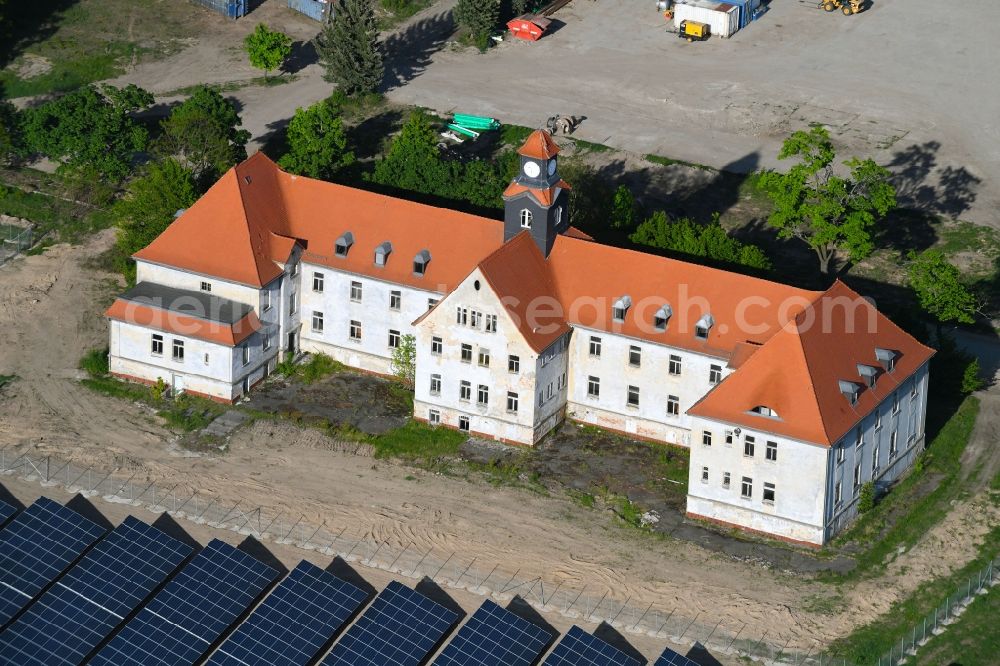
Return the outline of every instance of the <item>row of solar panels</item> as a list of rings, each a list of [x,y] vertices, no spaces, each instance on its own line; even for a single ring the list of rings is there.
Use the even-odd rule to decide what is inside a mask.
[[[51,499],[41,498],[22,512],[0,501],[0,665],[37,666],[118,665],[305,666],[319,662],[323,666],[420,666],[438,648],[461,618],[459,614],[394,580],[366,607],[367,592],[304,560],[274,588],[282,573],[222,541],[214,540],[192,558],[193,548],[130,516],[111,532]],[[535,665],[554,640],[549,631],[487,600],[461,627],[434,662],[435,666],[528,666]],[[641,662],[575,625],[548,654],[543,666],[641,666]],[[667,648],[655,666],[695,666],[688,659]]]

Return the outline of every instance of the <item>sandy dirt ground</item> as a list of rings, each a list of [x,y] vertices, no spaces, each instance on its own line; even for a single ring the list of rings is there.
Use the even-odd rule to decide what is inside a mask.
[[[100,314],[117,281],[83,265],[112,243],[107,231],[80,247],[56,246],[39,256],[21,258],[0,269],[0,371],[20,376],[0,395],[0,442],[15,451],[48,454],[106,468],[125,457],[140,475],[161,485],[177,483],[229,500],[278,509],[396,546],[452,551],[487,562],[520,568],[521,573],[565,581],[568,586],[608,592],[613,596],[714,619],[733,632],[745,624],[758,634],[766,629],[771,640],[811,650],[888,610],[891,604],[930,576],[942,575],[968,560],[985,531],[1000,518],[997,509],[977,496],[963,502],[910,552],[898,554],[880,578],[843,589],[844,611],[823,615],[807,612],[809,599],[830,596],[831,590],[814,580],[723,557],[686,542],[648,538],[618,526],[613,517],[579,507],[564,499],[539,496],[523,490],[477,484],[343,452],[316,431],[302,431],[288,424],[261,422],[235,433],[225,456],[194,455],[181,450],[155,417],[136,405],[94,394],[76,383],[78,358],[87,350],[105,344],[107,327]]]
[[[826,15],[807,2],[772,2],[766,15],[732,38],[689,44],[664,31],[668,26],[651,1],[577,0],[555,14],[558,28],[534,44],[511,39],[484,55],[452,45],[451,0],[441,0],[385,36],[387,55],[386,89],[391,100],[436,109],[496,116],[504,122],[538,127],[553,113],[586,116],[576,136],[639,154],[652,153],[740,172],[780,165],[775,156],[788,133],[816,121],[828,125],[844,153],[874,157],[895,171],[901,199],[932,212],[999,227],[1000,181],[992,177],[992,166],[1000,162],[1000,88],[990,83],[991,23],[980,18],[993,7],[985,0],[960,3],[949,9],[949,24],[964,26],[960,40],[942,38],[938,22],[926,19],[941,8],[931,0],[878,0],[860,16]],[[142,64],[116,81],[136,83],[161,94],[201,82],[244,81],[261,75],[247,64],[239,43],[259,20],[281,29],[297,40],[307,40],[319,30],[317,24],[285,8],[279,0],[268,0],[243,21],[232,22],[206,14],[205,33],[191,38],[188,48],[164,60]],[[306,48],[293,61],[296,81],[273,87],[247,87],[230,93],[240,103],[245,127],[252,133],[251,150],[262,145],[290,119],[296,109],[328,96],[331,90]]]

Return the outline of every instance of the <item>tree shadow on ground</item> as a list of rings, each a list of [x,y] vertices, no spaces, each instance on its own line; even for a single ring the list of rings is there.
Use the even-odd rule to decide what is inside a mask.
[[[348,134],[350,142],[350,146],[358,160],[370,160],[381,155],[384,143],[390,135],[399,130],[403,122],[404,114],[402,110],[389,108],[382,112],[364,119],[349,130]]]
[[[434,53],[438,52],[455,30],[455,26],[451,11],[446,11],[418,21],[387,37],[383,45],[385,56],[385,71],[381,88],[383,93],[404,85],[424,72]]]
[[[966,212],[976,200],[978,188],[982,180],[963,167],[945,166],[938,165],[937,154],[942,146],[939,141],[929,141],[922,144],[914,144],[896,153],[886,167],[893,174],[892,182],[896,188],[900,205],[921,210],[933,215],[941,215],[957,218]]]
[[[287,129],[291,119],[289,117],[271,122],[266,125],[266,132],[258,138],[254,140],[259,146],[259,150],[276,162],[288,151],[287,133]]]
[[[282,65],[282,71],[288,74],[293,75],[310,65],[318,62],[318,55],[312,41],[300,41],[293,42],[291,52],[289,56]]]
[[[20,55],[30,46],[48,39],[57,31],[63,14],[77,3],[77,0],[46,0],[39,2],[30,2],[26,0],[17,0],[4,5],[4,19],[0,26],[0,68],[5,67]]]

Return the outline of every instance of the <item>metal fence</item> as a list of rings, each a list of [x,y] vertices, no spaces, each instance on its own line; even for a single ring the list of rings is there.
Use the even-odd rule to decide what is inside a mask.
[[[26,227],[4,224],[0,224],[0,234],[2,234],[0,245],[0,266],[32,247],[34,243],[34,225],[30,225]]]
[[[1000,556],[996,556],[982,569],[972,576],[944,601],[900,638],[898,645],[894,645],[888,652],[880,657],[878,666],[898,666],[917,654],[920,648],[936,635],[943,633],[965,610],[979,595],[986,595],[991,587],[1000,583],[997,567],[1000,566]]]
[[[235,19],[246,15],[251,8],[249,0],[191,0],[195,3],[221,14],[226,17]]]

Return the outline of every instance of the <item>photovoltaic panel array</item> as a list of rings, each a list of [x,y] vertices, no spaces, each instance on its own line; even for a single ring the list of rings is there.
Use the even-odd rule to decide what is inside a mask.
[[[435,666],[532,666],[553,638],[548,631],[487,600],[462,627],[435,661]]]
[[[5,625],[48,585],[60,576],[83,552],[103,535],[106,530],[72,510],[43,496],[14,518],[0,533],[0,627]]]
[[[419,666],[459,618],[457,614],[396,581],[392,581],[376,598],[368,609],[344,634],[321,664],[329,666]]]
[[[189,556],[193,549],[131,516],[92,549],[0,635],[0,664],[17,664],[21,666],[77,666],[106,638]]]
[[[0,528],[17,512],[17,509],[12,505],[0,500]]]
[[[665,648],[665,650],[657,660],[654,666],[699,666],[696,662],[680,654],[669,648]]]
[[[545,661],[543,666],[643,666],[643,663],[619,650],[601,639],[586,632],[574,625],[553,650]]]
[[[197,555],[131,620],[100,651],[88,664],[95,666],[123,666],[131,664],[146,666],[175,666],[190,665],[200,660],[211,647],[278,576],[278,572],[247,554],[219,540],[213,540]]]
[[[308,666],[367,599],[367,593],[359,588],[308,562],[302,561],[268,596],[253,612],[226,640],[207,662],[211,666]]]

